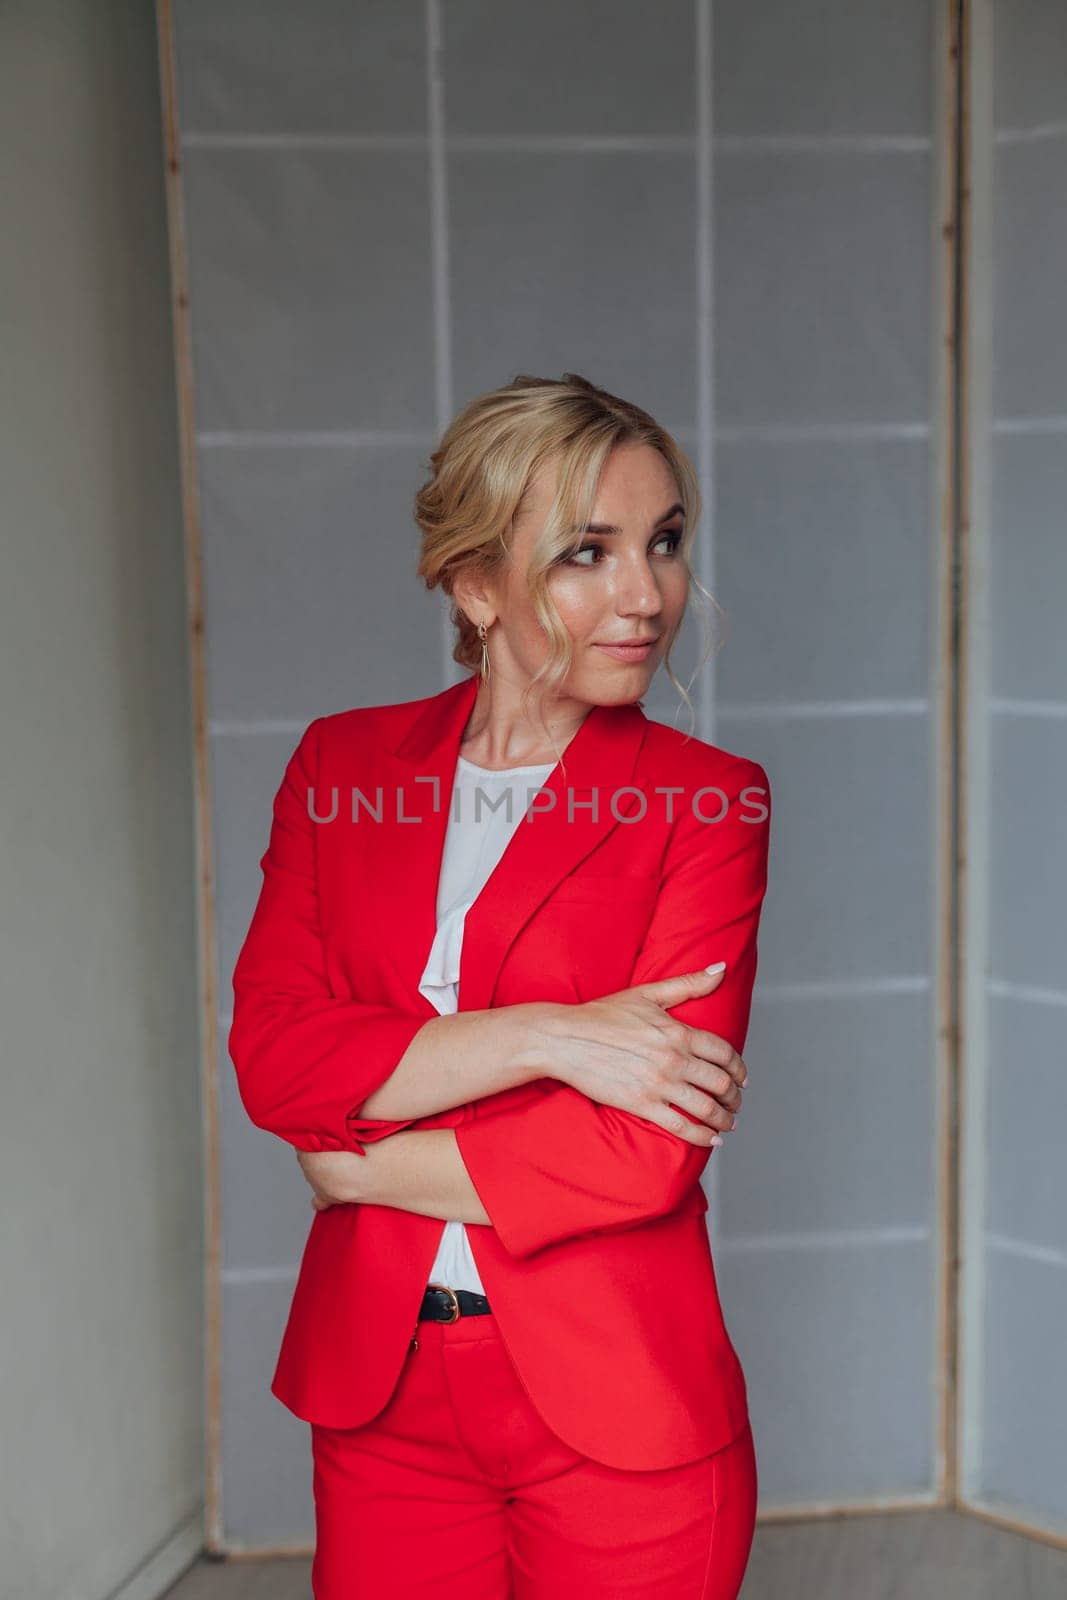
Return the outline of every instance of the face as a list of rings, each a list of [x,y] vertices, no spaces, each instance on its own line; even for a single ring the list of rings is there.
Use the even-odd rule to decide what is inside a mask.
[[[572,642],[573,664],[560,694],[587,705],[632,703],[643,696],[683,615],[688,597],[688,572],[679,551],[685,524],[677,484],[665,458],[650,445],[617,445],[604,464],[589,524],[578,552],[558,562],[549,575],[549,590]],[[489,633],[492,669],[521,689],[548,657],[548,641],[535,614],[525,577],[535,539],[545,523],[556,489],[556,469],[550,462],[534,477],[513,531],[512,556],[503,582],[491,592],[497,618]],[[611,649],[633,640],[651,641],[645,649]]]

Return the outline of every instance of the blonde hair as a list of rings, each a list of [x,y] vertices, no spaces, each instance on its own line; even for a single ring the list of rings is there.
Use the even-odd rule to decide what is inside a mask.
[[[566,373],[558,380],[520,374],[510,383],[473,399],[452,421],[429,460],[431,475],[415,496],[415,519],[423,537],[417,571],[429,590],[440,586],[451,599],[458,575],[473,570],[491,580],[510,559],[512,529],[534,474],[547,459],[558,458],[557,493],[531,554],[527,576],[534,610],[550,641],[549,655],[525,693],[539,686],[547,701],[559,688],[572,665],[572,643],[549,592],[548,577],[555,562],[580,547],[606,457],[618,444],[647,444],[658,450],[671,468],[685,514],[685,527],[678,553],[687,570],[690,585],[718,611],[717,603],[692,572],[689,560],[702,504],[695,469],[671,435],[643,409],[598,387],[576,373]],[[451,618],[458,635],[451,655],[459,665],[478,670],[482,646],[475,626],[452,599]],[[670,651],[681,627],[681,619],[668,640],[662,665],[693,715],[692,701],[670,666]],[[689,684],[711,652],[710,629],[708,647]]]

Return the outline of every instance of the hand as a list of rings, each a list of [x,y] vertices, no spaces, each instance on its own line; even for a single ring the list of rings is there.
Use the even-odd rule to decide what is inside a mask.
[[[350,1151],[326,1151],[310,1152],[297,1150],[296,1155],[304,1175],[312,1189],[312,1204],[315,1210],[323,1210],[334,1204],[355,1202],[364,1198],[362,1178],[365,1184],[364,1164],[367,1158]]]
[[[667,1014],[667,1008],[713,991],[722,980],[724,969],[712,973],[705,970],[638,985],[581,1005],[547,1004],[538,1008],[551,1074],[597,1102],[636,1114],[697,1145],[711,1146],[723,1142],[716,1129],[733,1130],[748,1073],[744,1061],[728,1041],[709,1031],[690,1027]]]

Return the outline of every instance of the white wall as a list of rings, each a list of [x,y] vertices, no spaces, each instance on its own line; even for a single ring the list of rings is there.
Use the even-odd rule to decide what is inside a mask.
[[[199,1547],[202,1498],[202,1216],[191,755],[182,539],[155,26],[151,5],[130,0],[9,0],[0,17],[0,159],[5,241],[0,257],[4,384],[0,387],[0,1000],[3,1081],[0,1384],[0,1590],[23,1600],[76,1600],[157,1590]]]

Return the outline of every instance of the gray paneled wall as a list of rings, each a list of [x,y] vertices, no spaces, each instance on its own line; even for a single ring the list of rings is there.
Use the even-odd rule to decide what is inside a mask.
[[[1063,298],[1067,269],[1067,11],[1058,0],[996,0],[991,12],[993,92],[992,167],[993,190],[990,557],[990,700],[974,714],[987,718],[989,759],[987,1020],[984,1237],[980,1240],[982,1369],[977,1390],[972,1492],[1011,1515],[1067,1530],[1067,1195],[1063,1132],[1067,1119],[1067,831],[1064,826],[1067,765],[1067,340]]]
[[[748,1373],[763,1506],[924,1496],[934,1484],[935,1230],[930,934],[932,570],[929,517],[932,158],[930,0],[682,4],[507,3],[179,0],[175,7],[203,522],[221,996],[254,904],[273,794],[296,737],[309,717],[349,705],[415,697],[444,685],[448,671],[442,606],[416,583],[411,499],[438,433],[465,400],[524,371],[578,370],[656,411],[695,455],[707,496],[699,571],[729,615],[730,640],[696,688],[703,735],[765,762],[775,787],[777,822],[742,1129],[709,1171],[715,1246],[728,1321]],[[227,1015],[220,1017],[224,1331],[222,1440],[225,1537],[235,1546],[310,1541],[313,1529],[308,1431],[271,1397],[268,1386],[311,1209],[292,1151],[247,1123],[227,1064]],[[677,697],[663,678],[648,709],[673,719]]]

